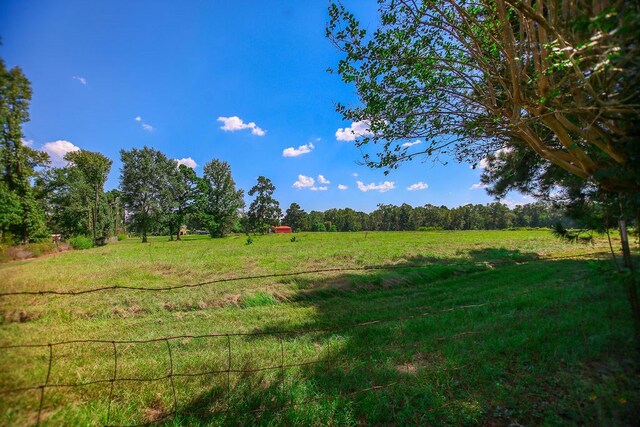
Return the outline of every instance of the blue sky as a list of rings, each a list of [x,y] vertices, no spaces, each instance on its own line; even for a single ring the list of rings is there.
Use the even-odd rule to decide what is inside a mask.
[[[5,0],[0,3],[0,55],[9,67],[20,66],[32,83],[31,121],[24,126],[25,140],[35,148],[47,150],[55,161],[68,150],[80,148],[100,152],[115,161],[106,186],[109,190],[118,186],[120,170],[119,150],[147,145],[163,151],[170,158],[183,159],[201,175],[203,165],[214,157],[229,162],[237,185],[247,191],[261,174],[271,179],[277,188],[275,195],[284,211],[291,202],[298,202],[306,211],[348,207],[369,212],[379,203],[456,206],[468,203],[485,203],[493,201],[481,188],[471,189],[479,181],[480,171],[450,160],[446,166],[429,160],[409,162],[387,175],[359,164],[361,156],[345,129],[360,129],[334,111],[335,102],[357,104],[353,88],[326,71],[340,60],[340,55],[324,36],[327,19],[327,1],[127,1],[93,2],[70,0],[31,1]],[[344,3],[372,30],[378,23],[374,2],[350,1]],[[520,195],[509,195],[508,204],[528,202]]]

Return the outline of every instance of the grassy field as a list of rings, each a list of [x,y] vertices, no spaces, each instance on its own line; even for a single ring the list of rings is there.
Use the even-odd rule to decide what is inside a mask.
[[[597,240],[595,246],[565,245],[544,231],[498,231],[488,232],[342,233],[300,233],[293,242],[288,235],[254,236],[249,246],[244,235],[215,240],[195,235],[179,242],[156,237],[147,244],[131,239],[95,249],[63,253],[32,260],[0,264],[1,292],[44,291],[81,291],[101,287],[160,288],[187,285],[199,286],[159,291],[120,289],[73,295],[12,295],[0,297],[0,425],[24,425],[40,423],[82,425],[165,423],[170,425],[245,424],[284,425],[436,424],[633,425],[640,410],[638,363],[626,296],[613,276],[606,239]],[[8,347],[27,344],[45,344],[39,347]]]

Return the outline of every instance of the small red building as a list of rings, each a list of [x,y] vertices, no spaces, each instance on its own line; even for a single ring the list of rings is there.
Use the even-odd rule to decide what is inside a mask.
[[[271,227],[271,231],[277,234],[287,234],[292,232],[291,227],[289,226],[274,226],[276,227]]]

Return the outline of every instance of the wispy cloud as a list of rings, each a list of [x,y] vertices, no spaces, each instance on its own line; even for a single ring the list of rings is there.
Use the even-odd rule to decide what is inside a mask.
[[[406,188],[410,191],[423,190],[428,188],[428,184],[427,184],[423,182],[420,182],[413,184]]]
[[[366,185],[361,181],[357,181],[357,185],[359,190],[363,192],[373,191],[386,192],[391,190],[395,188],[395,182],[386,181],[382,183],[377,184],[373,183]]]
[[[142,117],[138,115],[133,119],[137,122],[141,124],[142,129],[148,132],[152,132],[156,129],[153,126],[143,121]]]
[[[340,184],[339,183],[338,188],[339,190],[343,191],[348,189],[348,187],[346,185]]]
[[[305,176],[301,174],[299,176],[298,174],[298,179],[292,186],[298,189],[313,187],[315,183],[315,180],[311,177]]]
[[[181,164],[191,168],[194,169],[198,166],[196,162],[190,157],[186,158],[178,159],[175,159],[177,164],[180,165],[182,165]]]
[[[48,142],[43,145],[41,149],[49,154],[52,166],[57,167],[63,167],[69,163],[63,159],[67,153],[80,150],[80,148],[76,146],[72,143],[68,141],[64,140],[57,140],[59,141]]]
[[[297,157],[301,155],[310,153],[315,147],[312,143],[310,143],[300,146],[296,149],[292,147],[284,149],[282,153],[283,157]]]
[[[369,136],[374,134],[369,130],[370,123],[365,120],[364,121],[352,122],[351,126],[344,128],[340,128],[336,131],[335,136],[338,141],[354,141],[357,137],[364,136]]]
[[[308,188],[312,191],[327,191],[328,189],[328,187],[326,186],[319,186],[317,187],[315,186]]]
[[[318,175],[318,176],[317,180],[319,184],[330,184],[330,181],[327,179],[322,175]]]
[[[81,76],[72,76],[72,78],[78,81],[83,85],[87,85],[87,79]]]
[[[219,128],[225,131],[233,132],[246,129],[251,129],[251,134],[259,136],[265,136],[266,131],[259,127],[254,122],[244,123],[244,121],[237,116],[227,117],[221,116],[216,120],[224,124]]]
[[[506,154],[510,153],[512,149],[509,147],[505,147],[494,152],[494,156],[499,157],[505,154]],[[479,163],[478,162],[477,167],[481,169],[485,169],[488,165],[488,161],[486,157],[482,159],[481,159]],[[474,165],[469,166],[473,169]]]
[[[22,145],[28,147],[32,147],[34,142],[31,140],[21,139]]]
[[[412,146],[417,145],[422,143],[422,141],[418,140],[417,140],[413,142],[407,142],[402,144],[402,147],[404,147],[408,148]]]
[[[354,177],[358,177],[360,175],[356,172],[355,172],[351,175]]]
[[[470,190],[474,190],[483,189],[487,187],[486,185],[480,182],[472,185],[469,189]]]

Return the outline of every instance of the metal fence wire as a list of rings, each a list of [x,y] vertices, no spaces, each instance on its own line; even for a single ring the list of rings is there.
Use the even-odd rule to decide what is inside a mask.
[[[437,310],[425,310],[391,318],[381,318],[336,327],[230,333],[188,334],[138,340],[81,339],[44,343],[33,343],[0,345],[0,357],[6,357],[9,352],[37,351],[45,368],[41,383],[0,390],[0,396],[35,394],[37,409],[33,422],[38,425],[44,420],[47,407],[65,405],[65,399],[55,393],[62,390],[77,390],[81,396],[92,387],[104,404],[100,410],[96,409],[94,422],[105,425],[126,425],[128,420],[123,421],[114,416],[114,406],[136,403],[135,391],[126,391],[132,384],[149,385],[167,391],[168,396],[156,412],[138,418],[134,425],[143,425],[164,422],[181,416],[218,417],[257,416],[308,406],[320,401],[350,400],[362,395],[377,399],[379,393],[394,387],[416,387],[428,380],[428,369],[417,369],[414,362],[420,350],[409,336],[415,333],[415,323],[422,319],[442,316],[448,313],[466,313],[482,310],[492,311],[529,292],[522,292],[499,300],[463,305]],[[159,288],[101,287],[80,291],[33,291],[0,293],[0,297],[8,298],[16,295],[75,296],[96,292],[128,290],[151,292],[204,286],[225,281],[236,281],[341,271],[391,269],[385,266],[376,267],[328,269],[223,279],[194,284]],[[448,335],[439,335],[431,345],[437,346],[452,340],[466,340],[473,356],[456,364],[437,365],[438,372],[456,372],[488,360],[477,360],[474,349],[481,332],[469,323],[464,330]],[[318,372],[330,379],[316,390],[296,395],[294,379],[304,370]],[[86,352],[110,367],[92,375],[74,373],[79,352]],[[186,382],[198,380],[207,390],[202,401],[195,403],[185,396]],[[361,352],[357,356],[339,351],[345,334],[359,340]],[[402,376],[385,375],[375,368],[384,361],[380,357],[395,358],[393,364]],[[135,367],[135,354],[154,352],[154,366]],[[306,339],[314,348],[312,357],[301,357],[293,344]],[[182,359],[182,353],[196,350],[203,360],[200,364]],[[603,255],[599,252],[575,256],[546,258],[527,262]],[[354,389],[354,383],[345,379],[349,374],[358,376],[360,386]],[[441,402],[423,411],[433,411],[446,406],[448,402]],[[426,266],[403,265],[396,268],[417,268]],[[532,318],[522,318],[518,322],[534,322]],[[559,286],[545,286],[547,290]],[[25,366],[34,362],[25,360]]]

